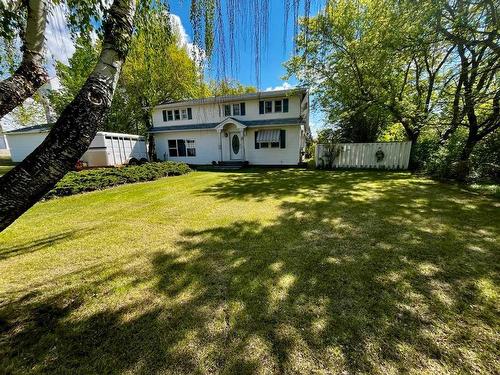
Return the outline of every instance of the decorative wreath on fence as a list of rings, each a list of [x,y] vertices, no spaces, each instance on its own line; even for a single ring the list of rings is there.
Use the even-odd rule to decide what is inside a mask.
[[[382,161],[383,160],[385,156],[384,152],[380,149],[379,148],[375,154],[377,161],[378,162]]]

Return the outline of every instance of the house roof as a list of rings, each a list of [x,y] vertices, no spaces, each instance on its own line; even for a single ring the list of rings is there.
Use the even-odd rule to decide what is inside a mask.
[[[288,96],[301,93],[301,94],[306,95],[308,90],[304,88],[294,88],[292,89],[271,91],[267,91],[252,93],[248,93],[237,95],[217,96],[198,99],[193,99],[177,101],[166,100],[160,103],[156,108],[162,108],[175,107],[181,105],[207,104],[228,102],[244,100],[259,99]]]
[[[301,125],[306,123],[302,118],[291,118],[260,120],[250,120],[246,121],[229,117],[222,122],[226,122],[229,118],[244,125],[247,127],[273,126],[286,125]],[[189,130],[207,130],[214,129],[221,123],[219,122],[217,123],[205,123],[199,124],[179,125],[169,126],[155,127],[148,132],[153,133]]]
[[[33,126],[23,127],[8,131],[4,132],[4,134],[12,134],[33,133],[38,133],[49,132],[52,127],[55,124],[51,123],[49,124],[38,124]]]

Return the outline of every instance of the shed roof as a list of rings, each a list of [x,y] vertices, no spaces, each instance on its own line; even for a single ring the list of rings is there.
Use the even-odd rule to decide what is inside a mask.
[[[38,124],[33,126],[23,127],[8,131],[4,132],[4,134],[12,134],[33,133],[38,133],[49,132],[52,127],[55,124],[51,123],[46,123],[48,124]]]

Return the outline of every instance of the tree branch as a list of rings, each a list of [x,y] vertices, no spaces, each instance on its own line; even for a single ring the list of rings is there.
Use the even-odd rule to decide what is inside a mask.
[[[20,164],[10,171],[0,179],[0,230],[4,229],[38,201],[69,171],[73,169],[77,161],[88,148],[98,129],[103,123],[109,109],[123,63],[127,54],[131,39],[135,9],[135,0],[115,0],[109,11],[104,28],[103,48],[96,66],[84,85],[73,101],[67,106],[43,143]]]
[[[48,79],[48,75],[43,65],[44,35],[46,24],[47,4],[47,0],[29,0],[27,4],[27,22],[23,40],[23,56],[21,64],[13,75],[0,83],[0,119],[17,107],[25,100],[33,95]]]

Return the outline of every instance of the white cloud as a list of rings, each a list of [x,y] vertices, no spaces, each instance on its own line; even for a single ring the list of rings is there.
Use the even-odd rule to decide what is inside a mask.
[[[179,46],[185,48],[188,53],[196,62],[201,63],[206,59],[206,54],[204,50],[192,42],[190,37],[187,33],[185,27],[183,26],[181,18],[177,15],[172,13],[170,15],[170,22],[172,26],[173,32],[178,35],[179,41]]]
[[[278,91],[290,89],[294,88],[295,86],[290,84],[287,82],[283,82],[283,84],[275,87],[269,87],[264,90],[267,91]]]
[[[56,60],[68,65],[69,58],[75,53],[75,46],[70,34],[70,32],[66,21],[66,17],[68,10],[64,4],[52,5],[48,14],[46,32],[46,40],[47,54],[49,65],[54,65]]]

